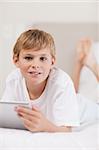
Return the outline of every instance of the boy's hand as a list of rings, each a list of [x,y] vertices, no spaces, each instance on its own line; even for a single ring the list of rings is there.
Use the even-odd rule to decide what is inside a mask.
[[[50,130],[50,126],[55,126],[50,122],[48,121],[38,108],[34,107],[31,109],[24,107],[20,106],[19,105],[16,109],[17,112],[23,122],[25,127],[30,131],[33,132],[48,131]]]

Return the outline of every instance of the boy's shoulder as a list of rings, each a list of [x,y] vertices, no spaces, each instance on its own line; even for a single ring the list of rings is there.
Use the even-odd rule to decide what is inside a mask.
[[[13,70],[8,76],[6,80],[6,82],[7,82],[20,79],[22,78],[22,75],[19,68],[17,68]]]
[[[70,83],[72,81],[71,78],[66,72],[59,68],[55,67],[51,70],[49,78],[52,83],[56,83],[60,85],[67,85],[65,84],[69,82]]]

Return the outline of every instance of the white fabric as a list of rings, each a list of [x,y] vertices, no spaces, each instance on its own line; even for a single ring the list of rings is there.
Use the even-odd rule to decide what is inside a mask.
[[[98,65],[99,65],[99,42],[94,42],[91,47],[91,50],[93,57]]]
[[[92,71],[86,66],[84,66],[81,71],[80,77],[79,88],[78,93],[82,94],[82,95],[90,100],[94,101],[95,102],[99,102],[99,83],[96,78],[96,77]]]
[[[81,71],[80,78],[79,88],[78,92],[80,93],[87,98],[98,103],[99,103],[99,83],[96,78],[96,77],[92,71],[86,66],[84,66]],[[87,61],[89,62],[86,62],[90,65],[92,63],[97,63],[95,64],[99,65],[99,42],[93,42],[91,47],[89,55],[89,59]]]
[[[76,96],[76,95],[73,84],[70,78],[65,72],[60,69],[56,68],[53,68],[50,73],[48,81],[45,89],[43,93],[38,99],[31,101],[30,101],[24,78],[22,76],[19,69],[14,70],[8,77],[6,82],[6,86],[4,94],[2,98],[3,101],[18,101],[29,101],[30,103],[30,105],[34,105],[39,107],[40,109],[45,115],[48,119],[57,125],[76,126],[80,125],[79,124],[78,107]]]
[[[80,126],[76,128],[73,129],[75,130],[79,130],[83,127],[90,124],[96,122],[94,121],[99,121],[99,105],[96,103],[92,101],[91,101],[80,94],[77,94],[77,97],[79,106],[79,110],[80,122]]]
[[[23,130],[19,130],[9,129],[0,128],[0,149],[3,150],[40,150],[98,150],[99,146],[99,123],[96,123],[89,126],[87,126],[78,132],[64,133],[32,133],[28,131]]]

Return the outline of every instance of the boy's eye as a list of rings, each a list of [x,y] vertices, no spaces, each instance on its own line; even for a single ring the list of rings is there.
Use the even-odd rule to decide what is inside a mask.
[[[46,61],[48,59],[45,57],[40,57],[41,62],[42,61]]]
[[[28,60],[32,60],[33,58],[29,56],[25,56],[27,57],[24,57],[24,59]]]

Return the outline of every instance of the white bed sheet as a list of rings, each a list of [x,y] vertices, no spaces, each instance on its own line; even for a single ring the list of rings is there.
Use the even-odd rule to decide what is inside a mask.
[[[12,150],[10,149],[17,150],[15,149],[22,150],[30,150],[28,149],[37,150],[99,150],[99,123],[94,123],[93,125],[87,126],[83,129],[80,131],[73,132],[69,133],[32,133],[28,131],[22,130],[10,129],[0,128],[0,149],[3,150]]]

